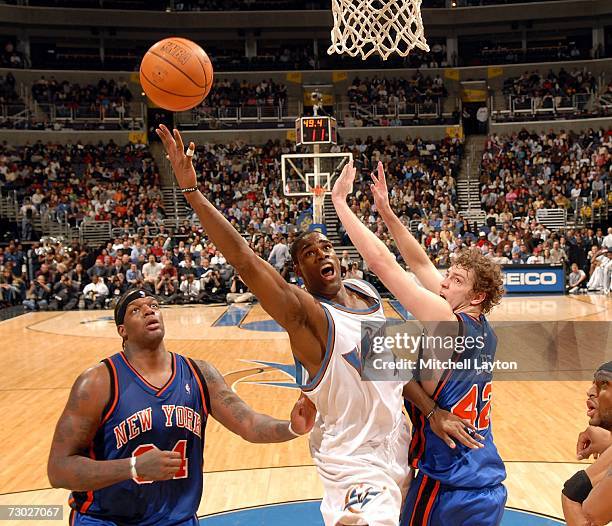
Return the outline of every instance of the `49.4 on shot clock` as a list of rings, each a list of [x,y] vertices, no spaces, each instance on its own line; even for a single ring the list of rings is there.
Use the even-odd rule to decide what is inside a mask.
[[[316,116],[314,117],[301,117],[296,120],[296,144],[301,145],[332,144],[337,144],[336,118],[326,116]]]

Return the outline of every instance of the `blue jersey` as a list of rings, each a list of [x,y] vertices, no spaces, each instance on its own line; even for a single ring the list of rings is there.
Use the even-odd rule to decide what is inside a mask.
[[[90,457],[99,460],[109,460],[127,458],[140,455],[153,448],[180,453],[184,459],[180,469],[172,480],[151,482],[138,479],[130,479],[99,490],[72,493],[69,502],[76,515],[122,525],[173,525],[193,522],[197,524],[196,512],[200,503],[203,487],[203,462],[204,434],[209,408],[207,386],[199,369],[192,360],[172,353],[172,374],[166,385],[160,388],[151,385],[132,367],[123,352],[104,360],[111,378],[111,398],[103,414],[102,422],[90,447]]]
[[[470,449],[456,442],[456,449],[451,449],[432,431],[424,415],[411,403],[406,400],[405,405],[413,425],[412,438],[409,451],[411,464],[430,478],[450,487],[459,488],[481,488],[494,486],[502,482],[506,476],[505,467],[493,441],[490,418],[491,404],[492,368],[486,365],[494,362],[497,343],[497,337],[483,314],[476,320],[463,312],[458,317],[460,329],[459,336],[463,336],[465,342],[469,336],[477,343],[460,353],[455,350],[450,360],[458,366],[460,361],[465,367],[461,369],[446,368],[442,375],[432,397],[440,407],[471,421],[485,439],[483,449]],[[421,348],[418,362],[421,366],[423,357]]]

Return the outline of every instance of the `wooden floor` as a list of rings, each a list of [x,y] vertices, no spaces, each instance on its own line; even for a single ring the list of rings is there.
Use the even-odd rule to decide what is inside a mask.
[[[53,430],[74,379],[82,370],[121,349],[110,312],[89,311],[61,313],[32,313],[0,323],[0,415],[0,504],[67,504],[67,491],[50,489],[46,473],[46,462]],[[494,388],[493,423],[496,443],[508,469],[509,506],[560,517],[560,490],[564,481],[579,468],[575,456],[576,435],[586,427],[585,398],[594,364],[612,359],[612,346],[592,349],[584,341],[586,352],[577,359],[582,376],[570,375],[564,380],[546,379],[497,381]],[[288,375],[272,367],[252,362],[257,360],[282,364],[293,364],[285,333],[256,330],[267,316],[258,305],[252,308],[238,326],[213,326],[227,308],[197,306],[164,309],[167,349],[210,361],[222,372],[240,395],[257,410],[285,419],[298,395],[298,390],[265,384],[272,381],[290,382]],[[205,494],[199,510],[200,515],[263,504],[321,497],[321,487],[308,452],[306,437],[280,445],[255,445],[246,443],[211,421],[206,434],[205,469]],[[601,296],[577,296],[573,297],[506,297],[490,319],[506,322],[570,321],[603,322],[591,326],[610,327],[612,319],[612,300]],[[398,318],[397,312],[387,303],[387,316]],[[536,325],[533,334],[546,329],[549,324]]]

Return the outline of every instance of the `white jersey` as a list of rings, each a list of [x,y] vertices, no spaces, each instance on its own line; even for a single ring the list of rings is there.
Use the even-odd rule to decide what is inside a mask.
[[[385,320],[382,302],[374,289],[366,282],[351,279],[343,282],[347,288],[375,301],[371,308],[355,310],[319,298],[327,316],[329,324],[327,347],[320,370],[311,380],[306,370],[297,363],[297,380],[303,391],[317,408],[317,418],[310,436],[311,453],[325,487],[325,495],[321,508],[326,525],[345,524],[397,524],[402,500],[409,481],[408,449],[409,439],[407,423],[403,411],[403,386],[405,382],[392,380],[378,381],[363,381],[361,375],[362,330],[365,324],[383,327]],[[378,498],[363,498],[364,491]],[[351,506],[351,501],[359,501],[359,507]],[[365,508],[371,499],[373,503],[369,510]]]

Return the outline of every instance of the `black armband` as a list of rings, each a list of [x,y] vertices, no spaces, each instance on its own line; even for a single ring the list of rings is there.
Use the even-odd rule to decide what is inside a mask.
[[[575,502],[582,504],[592,490],[592,483],[585,470],[580,470],[565,482],[562,492],[567,498]]]

